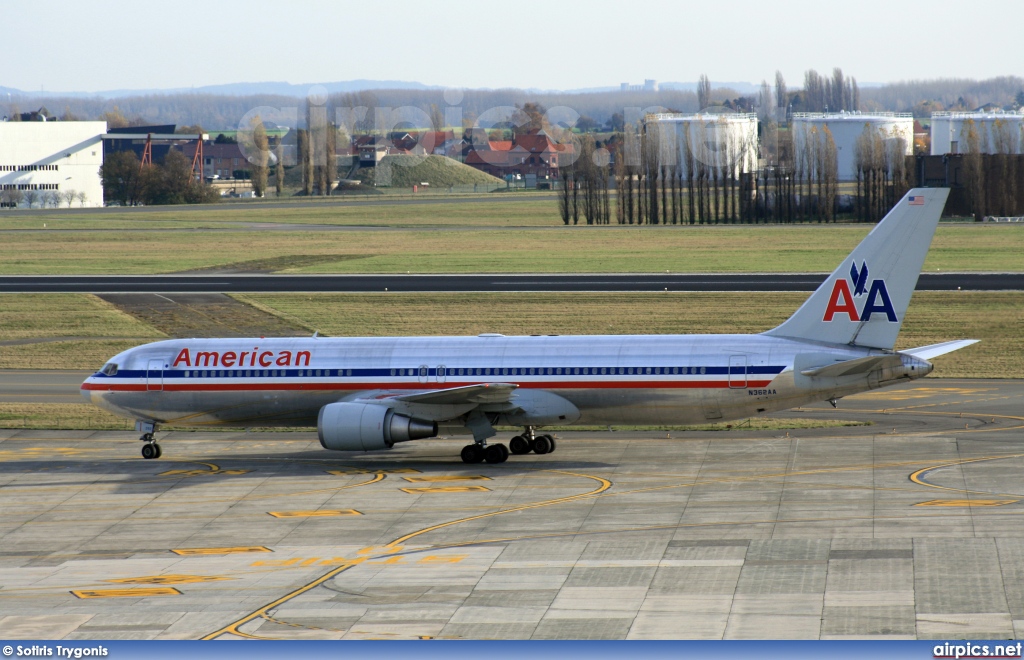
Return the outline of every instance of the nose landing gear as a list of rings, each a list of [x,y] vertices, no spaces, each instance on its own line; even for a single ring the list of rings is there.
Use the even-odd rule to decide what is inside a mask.
[[[154,434],[157,429],[156,422],[140,421],[136,422],[135,429],[143,433],[139,440],[145,443],[142,448],[141,452],[143,459],[153,459],[160,458],[162,451],[159,445],[154,441]]]

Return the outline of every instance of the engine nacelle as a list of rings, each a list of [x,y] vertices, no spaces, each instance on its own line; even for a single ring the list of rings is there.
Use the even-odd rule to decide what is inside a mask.
[[[366,451],[388,449],[398,442],[434,437],[439,433],[436,422],[420,420],[396,413],[387,407],[380,405],[342,402],[325,405],[320,411],[318,418],[318,434],[321,445],[326,449],[345,451]]]

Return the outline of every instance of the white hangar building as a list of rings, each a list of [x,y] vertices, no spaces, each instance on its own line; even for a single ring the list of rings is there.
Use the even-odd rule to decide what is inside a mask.
[[[51,191],[61,193],[72,191],[85,194],[73,200],[72,206],[103,207],[103,195],[100,174],[103,157],[102,135],[106,132],[106,121],[26,121],[20,122],[0,121],[0,197],[5,191],[16,190],[25,193],[35,191],[40,199]],[[22,198],[22,207],[27,204]]]

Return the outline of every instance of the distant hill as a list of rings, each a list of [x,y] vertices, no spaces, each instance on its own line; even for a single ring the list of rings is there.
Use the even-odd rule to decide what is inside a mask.
[[[91,92],[69,91],[71,92],[26,91],[0,86],[0,94],[38,98],[58,97],[63,98],[95,98],[112,99],[145,95],[206,94],[239,96],[258,95],[273,95],[297,97],[305,97],[311,88],[318,85],[325,88],[330,94],[381,89],[428,90],[445,88],[438,86],[431,86],[416,82],[388,80],[374,80],[361,79],[357,80],[323,83],[309,83],[295,84],[284,82],[231,83],[227,84],[185,88],[145,89],[119,89]]]

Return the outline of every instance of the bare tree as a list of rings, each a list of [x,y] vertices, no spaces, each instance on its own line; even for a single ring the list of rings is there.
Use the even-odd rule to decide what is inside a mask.
[[[328,123],[325,130],[326,131],[323,158],[323,180],[322,194],[328,196],[331,194],[334,182],[338,175],[337,168],[337,141],[338,131],[336,126],[332,123]]]
[[[776,105],[772,90],[767,81],[763,80],[758,94],[757,111],[759,122],[764,123],[770,121],[774,121],[776,114]]]
[[[781,71],[777,70],[775,74],[775,97],[779,108],[782,109],[782,116],[785,116],[785,109],[789,104],[788,93],[785,81]]]
[[[963,161],[963,169],[968,198],[975,216],[976,221],[981,221],[986,214],[985,175],[983,166],[982,147],[978,126],[974,120],[968,119],[963,126],[961,136],[961,142],[967,144]]]
[[[687,181],[686,193],[687,195],[687,219],[690,225],[695,224],[696,218],[695,207],[694,164],[694,156],[690,138],[690,124],[686,123],[683,128],[682,138],[680,148]]]
[[[4,189],[0,198],[5,205],[12,208],[16,208],[21,202],[24,196],[22,192],[13,186],[10,188]]]
[[[836,218],[836,211],[838,187],[838,154],[836,145],[830,129],[826,125],[822,130],[823,154],[821,166],[823,170],[825,185],[824,211],[826,220],[834,222]]]
[[[255,197],[264,197],[266,191],[268,178],[269,147],[267,133],[261,118],[257,116],[251,121],[252,139],[255,152],[250,160],[251,174],[251,183]]]
[[[77,191],[69,189],[59,193],[61,199],[65,204],[70,209],[77,196]]]
[[[276,196],[281,197],[283,193],[285,175],[284,162],[283,138],[279,138],[276,149],[275,184]]]
[[[34,204],[38,201],[40,201],[40,197],[39,193],[35,190],[30,189],[24,192],[24,198],[30,209],[33,208]]]
[[[558,198],[558,204],[559,214],[564,224],[569,225],[571,217],[571,192],[570,188],[572,184],[570,177],[570,167],[564,167],[560,169],[561,187]]]
[[[697,86],[698,108],[701,112],[705,110],[710,106],[711,89],[712,91],[710,80],[706,74],[701,74]]]
[[[303,191],[307,196],[312,194],[313,186],[313,178],[312,157],[309,131],[304,129],[297,130],[297,139]]]
[[[76,196],[81,208],[85,206],[89,199],[87,192],[83,191],[79,191]]]

